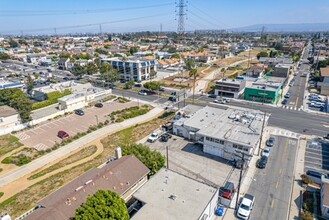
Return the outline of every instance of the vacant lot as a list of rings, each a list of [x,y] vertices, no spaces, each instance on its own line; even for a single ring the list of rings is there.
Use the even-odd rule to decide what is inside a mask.
[[[214,63],[218,66],[227,66],[239,61],[246,59],[247,58],[241,57],[229,57],[231,58],[222,59],[215,62]]]
[[[18,138],[9,134],[1,136],[0,137],[0,157],[18,148],[24,144],[20,143]]]

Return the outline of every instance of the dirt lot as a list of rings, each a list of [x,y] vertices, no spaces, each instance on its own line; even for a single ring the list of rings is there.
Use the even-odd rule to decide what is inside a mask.
[[[34,128],[16,134],[15,136],[18,137],[23,144],[28,147],[32,147],[38,150],[44,150],[48,148],[53,146],[55,142],[60,143],[61,139],[57,137],[57,133],[59,130],[63,130],[67,132],[70,136],[73,136],[79,132],[83,132],[88,130],[89,126],[94,125],[100,122],[104,122],[106,119],[110,119],[106,116],[114,111],[123,109],[128,107],[137,106],[137,103],[133,102],[125,103],[110,102],[108,103],[104,103],[104,108],[89,107],[91,108],[84,109],[85,115],[81,116],[74,114],[69,115],[61,118],[50,121],[45,122],[38,126]],[[42,136],[42,139],[39,137]]]
[[[174,136],[167,142],[160,142],[159,140],[153,143],[144,143],[152,149],[159,151],[166,156],[166,146],[170,147],[169,148],[169,168],[173,170],[211,185],[222,186],[228,180],[235,183],[236,187],[238,180],[239,174],[239,170],[234,169],[230,163],[230,162],[215,156],[209,154],[203,153],[201,145],[196,145],[180,137]]]
[[[245,57],[232,57],[228,58],[216,61],[217,62],[213,62],[218,66],[227,66],[239,61],[246,59]]]

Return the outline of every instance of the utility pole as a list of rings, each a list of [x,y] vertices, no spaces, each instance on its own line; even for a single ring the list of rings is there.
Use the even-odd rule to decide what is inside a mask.
[[[260,151],[261,147],[262,139],[264,127],[266,118],[266,112],[264,112],[264,117],[262,125],[261,134],[260,136],[259,147],[257,155],[258,157],[260,155]]]
[[[185,18],[187,15],[186,13],[187,9],[187,5],[185,0],[178,0],[178,4],[176,1],[175,4],[177,4],[178,12],[177,11],[176,16],[178,16],[178,21],[177,32],[179,36],[179,40],[181,41],[183,40],[183,36],[185,31]]]
[[[245,161],[245,157],[244,159],[245,154],[241,152],[242,156],[242,166],[240,172],[239,178],[238,189],[236,199],[236,204],[235,209],[237,210],[238,207],[239,197],[241,184],[243,172]]]
[[[251,54],[251,49],[249,49],[248,62],[248,69],[250,66],[250,62],[251,62],[250,58]]]
[[[102,35],[102,25],[100,23],[99,28],[99,32],[101,38]]]

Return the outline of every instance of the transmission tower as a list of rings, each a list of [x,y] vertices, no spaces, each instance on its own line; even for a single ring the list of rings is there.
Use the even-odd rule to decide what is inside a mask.
[[[179,39],[182,40],[185,30],[185,18],[187,18],[187,1],[185,0],[178,0],[178,2],[179,3],[175,2],[177,10],[174,12],[176,12],[176,16],[178,16],[178,23],[177,32],[179,36]]]

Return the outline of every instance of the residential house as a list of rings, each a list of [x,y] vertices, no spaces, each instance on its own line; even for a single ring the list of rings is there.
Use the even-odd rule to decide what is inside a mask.
[[[10,88],[17,88],[22,89],[25,85],[24,83],[18,82],[16,80],[16,82],[3,79],[0,79],[0,90]]]
[[[148,168],[134,156],[125,156],[123,157],[119,156],[118,159],[110,161],[100,167],[91,170],[60,188],[56,191],[40,201],[36,209],[24,219],[29,220],[41,219],[44,220],[52,220],[57,219],[66,220],[73,219],[75,215],[75,210],[81,205],[86,202],[87,197],[94,194],[99,190],[109,190],[118,193],[126,202],[131,198],[133,193],[135,192],[147,182],[147,176],[149,172]]]
[[[320,94],[323,95],[327,95],[328,97],[329,93],[329,67],[325,67],[327,68],[320,68],[320,82],[317,83],[317,87],[318,86],[320,90]]]
[[[58,64],[58,68],[62,70],[66,70],[68,69],[68,65],[70,61],[70,59],[68,58],[61,58],[60,60],[59,58]]]
[[[264,113],[257,110],[240,110],[228,108],[229,109],[220,109],[207,106],[194,111],[189,112],[184,110],[191,108],[188,106],[182,110],[181,117],[175,120],[173,127],[173,133],[195,142],[203,145],[203,152],[211,154],[231,161],[238,160],[244,153],[246,156],[246,160],[249,161],[252,156],[255,149],[259,143],[264,117]],[[268,118],[266,116],[264,124],[266,126]]]
[[[38,64],[42,62],[46,62],[47,60],[47,55],[45,54],[27,54],[27,62],[33,64]]]
[[[266,71],[264,67],[256,65],[253,66],[252,66],[247,70],[246,75],[246,76],[251,77],[257,78],[261,78],[265,72]]]
[[[20,124],[20,117],[18,113],[14,108],[4,105],[5,106],[0,106],[0,129],[4,129],[8,128],[13,127],[16,125]]]
[[[141,208],[132,216],[131,220],[144,220],[149,219],[166,220],[170,219],[189,220],[193,219],[198,220],[209,220],[214,219],[218,201],[219,188],[202,183],[171,170],[163,168],[157,173],[150,180],[135,193],[133,194],[133,198],[141,203]]]

